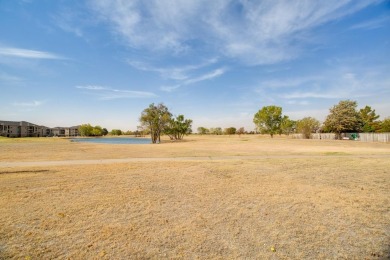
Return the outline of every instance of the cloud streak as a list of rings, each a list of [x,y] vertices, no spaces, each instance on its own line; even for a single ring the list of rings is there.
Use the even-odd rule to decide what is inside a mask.
[[[5,47],[0,47],[0,56],[7,56],[20,58],[31,59],[64,59],[64,58],[58,55],[48,52],[38,51],[34,50],[17,48]]]
[[[12,104],[13,106],[20,107],[29,108],[41,106],[44,103],[41,101],[32,101],[30,102],[16,102]]]
[[[372,20],[356,24],[349,28],[352,29],[364,29],[368,30],[375,29],[382,27],[383,27],[387,24],[389,27],[390,20],[390,16],[383,16]]]
[[[178,84],[171,86],[163,86],[162,85],[161,90],[168,92],[170,92],[181,87],[197,83],[202,81],[209,80],[216,78],[222,75],[226,72],[226,69],[224,68],[219,68],[206,74],[201,75],[197,77],[187,79],[183,81]]]
[[[189,74],[192,72],[211,65],[217,62],[219,60],[216,58],[211,58],[213,59],[209,59],[204,62],[197,64],[181,66],[182,67],[171,67],[167,68],[165,67],[163,68],[155,67],[143,62],[133,61],[129,60],[127,61],[129,65],[138,70],[145,71],[155,72],[160,74],[163,78],[167,79],[180,80],[185,80],[189,78]]]
[[[115,89],[108,87],[99,86],[95,85],[88,85],[84,86],[76,86],[77,89],[80,89],[85,90],[86,93],[89,94],[97,96],[99,100],[110,100],[128,98],[152,98],[157,96],[154,93],[142,91],[123,90]]]

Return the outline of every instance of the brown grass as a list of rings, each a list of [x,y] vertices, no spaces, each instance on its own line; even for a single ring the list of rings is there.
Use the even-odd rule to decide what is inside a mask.
[[[0,168],[0,258],[33,259],[62,258],[80,259],[91,258],[121,259],[132,258],[206,258],[229,259],[243,258],[260,259],[383,259],[390,256],[390,168],[389,157],[368,158],[363,155],[390,155],[389,145],[342,141],[318,141],[246,136],[238,137],[192,137],[185,142],[156,145],[102,145],[71,143],[61,139],[1,140],[0,145],[2,150],[0,161],[33,161],[151,157],[251,155],[296,155],[295,158],[276,158],[200,161],[151,161],[114,164]],[[320,157],[298,157],[301,155],[324,155]]]

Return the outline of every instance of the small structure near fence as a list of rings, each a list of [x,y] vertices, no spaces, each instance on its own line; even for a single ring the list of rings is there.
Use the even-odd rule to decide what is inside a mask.
[[[390,142],[390,133],[342,133],[341,138],[345,140],[345,139],[354,140],[365,142]],[[336,134],[332,133],[312,133],[310,139],[325,140],[336,140]],[[301,134],[293,134],[290,136],[294,139],[304,139],[303,135]]]

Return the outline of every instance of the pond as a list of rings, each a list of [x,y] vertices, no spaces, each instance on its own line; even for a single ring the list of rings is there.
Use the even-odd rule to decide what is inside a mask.
[[[149,144],[151,143],[151,139],[147,138],[75,138],[71,139],[71,142],[77,142],[90,143],[109,144]]]

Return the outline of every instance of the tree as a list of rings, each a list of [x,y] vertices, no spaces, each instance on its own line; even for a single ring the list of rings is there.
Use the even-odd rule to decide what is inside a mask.
[[[108,130],[105,128],[103,128],[102,131],[102,135],[104,136],[108,134]]]
[[[210,133],[216,135],[221,135],[223,134],[222,129],[221,127],[218,127],[214,128],[210,128]]]
[[[293,120],[289,119],[289,117],[285,115],[286,116],[283,116],[281,124],[281,132],[279,133],[283,134],[288,135],[294,131],[296,127],[296,122]]]
[[[103,132],[103,130],[101,126],[95,126],[94,128],[93,126],[92,135],[93,136],[102,136]]]
[[[232,135],[236,134],[236,128],[232,127],[228,127],[230,128],[225,128],[224,131],[225,134],[228,135]]]
[[[153,143],[161,142],[161,135],[167,126],[171,119],[171,114],[168,109],[165,105],[161,103],[156,106],[153,102],[148,108],[147,108],[142,111],[140,119],[141,125],[150,131],[152,142]]]
[[[362,127],[362,132],[375,132],[379,130],[380,128],[380,122],[376,120],[379,118],[379,115],[376,115],[375,110],[376,109],[372,110],[370,106],[365,106],[364,108],[359,110],[360,117],[362,121],[363,126]]]
[[[245,133],[245,128],[244,127],[240,127],[236,132],[239,136]]]
[[[381,127],[380,132],[390,132],[390,117],[388,117],[381,122]]]
[[[115,135],[119,136],[123,134],[121,130],[119,129],[115,129],[111,130],[111,134],[110,132],[111,135]]]
[[[330,109],[330,113],[327,117],[324,123],[324,128],[332,132],[336,133],[339,140],[341,137],[341,133],[346,132],[358,132],[361,127],[361,121],[359,113],[356,109],[357,107],[357,101],[348,100],[341,101]]]
[[[144,128],[146,127],[141,126],[137,126],[137,130],[134,133],[135,137],[142,137],[149,133],[148,129]]]
[[[122,133],[122,134],[127,135],[134,135],[134,132],[130,130],[126,130],[128,131]]]
[[[306,117],[302,119],[297,121],[296,125],[297,129],[297,133],[298,132],[302,134],[304,138],[308,139],[311,137],[311,133],[315,133],[320,127],[320,122],[314,118],[310,117]]]
[[[198,134],[202,135],[207,134],[210,132],[209,129],[208,129],[204,127],[198,127],[197,130]]]
[[[93,128],[90,124],[83,124],[79,126],[79,129],[78,129],[81,136],[91,136]]]
[[[282,117],[282,108],[277,106],[265,106],[254,115],[254,117],[253,122],[254,122],[256,126],[258,131],[263,134],[270,134],[272,139],[274,134],[280,133],[281,129]]]
[[[171,118],[168,123],[166,128],[165,129],[164,133],[166,133],[171,139],[172,140],[182,140],[184,136],[184,135],[189,134],[192,132],[191,126],[192,124],[192,120],[190,119],[184,119],[184,115],[180,115],[175,118]]]

